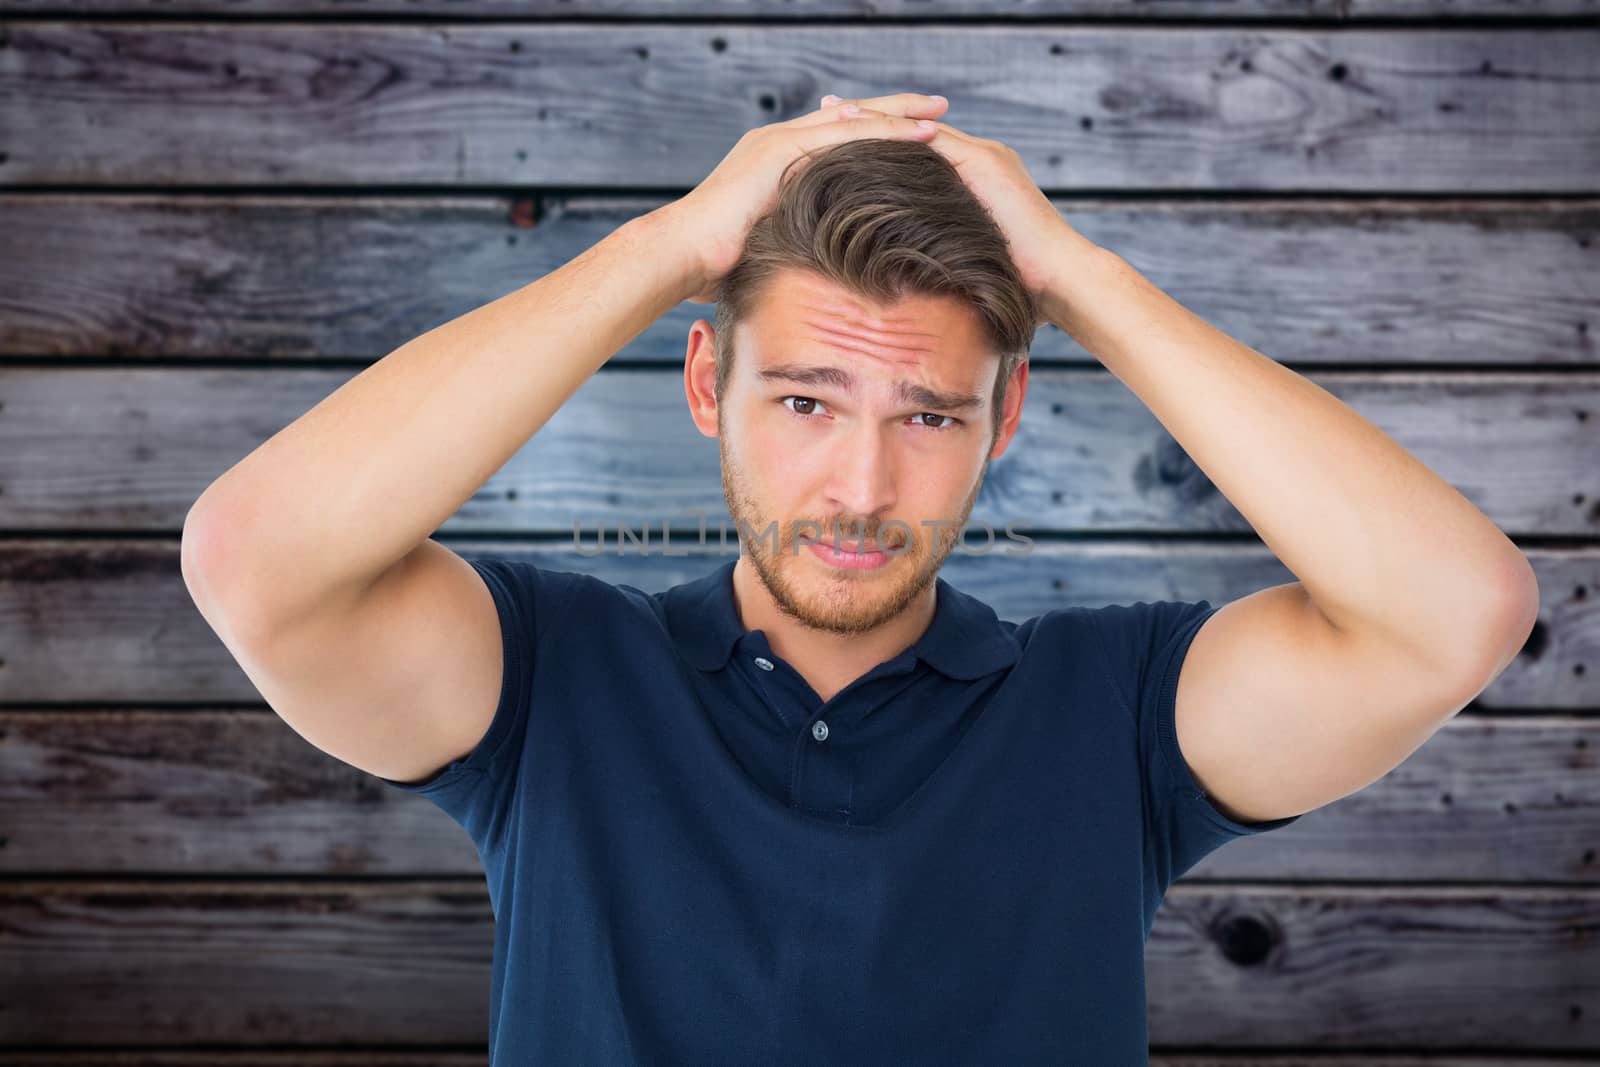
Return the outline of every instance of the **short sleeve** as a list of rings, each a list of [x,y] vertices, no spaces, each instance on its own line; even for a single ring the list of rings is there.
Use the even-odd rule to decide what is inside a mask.
[[[1203,602],[1158,601],[1106,607],[1092,613],[1115,688],[1134,716],[1141,781],[1147,814],[1147,850],[1160,892],[1211,852],[1234,838],[1280,829],[1296,822],[1300,815],[1258,822],[1239,822],[1223,813],[1202,789],[1180,749],[1175,724],[1176,695],[1182,663],[1197,632],[1221,606]]]
[[[539,622],[543,617],[555,617],[543,603],[552,595],[555,575],[528,562],[488,558],[468,560],[492,593],[500,624],[502,652],[502,684],[497,706],[487,732],[470,752],[426,778],[404,782],[378,776],[380,780],[401,790],[422,794],[462,826],[480,847],[503,827],[507,817],[526,738]]]

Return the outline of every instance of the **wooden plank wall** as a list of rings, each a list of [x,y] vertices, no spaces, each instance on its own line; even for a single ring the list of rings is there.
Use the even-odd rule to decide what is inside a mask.
[[[463,1064],[484,1062],[492,920],[478,860],[463,832],[430,805],[320,754],[273,715],[195,610],[179,575],[179,534],[187,507],[215,477],[362,368],[410,338],[553,270],[620,223],[692,188],[746,129],[813,109],[821,93],[945,92],[954,125],[1010,143],[1077,228],[1126,257],[1195,312],[1343,397],[1459,488],[1529,553],[1541,580],[1542,616],[1524,652],[1480,698],[1392,775],[1277,834],[1227,845],[1173,887],[1148,945],[1155,1063],[1546,1064],[1600,1056],[1600,483],[1600,4],[1593,0],[1170,0],[1007,4],[437,0],[11,0],[0,37],[0,1059],[16,1064]],[[1017,620],[1056,606],[1166,598],[1227,600],[1293,578],[1139,402],[1057,328],[1040,330],[1020,445],[994,464],[974,516],[997,524],[1026,513],[1040,548],[1026,566],[957,553],[945,574]],[[655,589],[691,578],[725,556],[583,555],[571,533],[672,511],[725,518],[714,448],[685,417],[679,370],[687,324],[710,309],[683,304],[626,347],[437,534],[459,552],[529,558]]]

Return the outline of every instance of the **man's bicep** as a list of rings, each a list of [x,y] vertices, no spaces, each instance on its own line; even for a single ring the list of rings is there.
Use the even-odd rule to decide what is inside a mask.
[[[405,791],[422,794],[456,820],[480,843],[497,834],[508,817],[507,806],[523,759],[530,718],[534,714],[532,694],[539,632],[553,621],[561,588],[560,573],[543,570],[528,562],[490,558],[469,560],[493,599],[497,623],[493,646],[500,680],[493,709],[475,744],[444,766],[422,776],[402,781],[380,776],[380,780]]]
[[[1264,821],[1240,821],[1217,805],[1200,783],[1179,744],[1176,727],[1176,695],[1181,668],[1195,634],[1220,609],[1209,602],[1144,601],[1103,607],[1090,612],[1096,637],[1102,644],[1102,658],[1132,720],[1147,821],[1147,849],[1161,891],[1206,855],[1237,837],[1272,831],[1292,824],[1300,815]]]

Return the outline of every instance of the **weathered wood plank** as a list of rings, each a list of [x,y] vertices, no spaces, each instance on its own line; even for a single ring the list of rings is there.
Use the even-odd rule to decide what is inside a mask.
[[[318,751],[271,711],[198,711],[0,711],[0,873],[182,874],[195,872],[272,875],[469,874],[481,871],[481,862],[467,835],[423,797],[420,804],[370,775]]]
[[[473,874],[482,866],[465,833],[424,798],[406,794],[315,749],[270,711],[201,710],[25,710],[0,712],[0,871],[3,875],[103,874],[412,875]],[[1396,882],[1530,882],[1600,885],[1600,720],[1552,716],[1504,717],[1472,710],[1450,721],[1400,767],[1367,788],[1313,812],[1278,834],[1239,840],[1205,857],[1184,878]]]
[[[106,1043],[326,1044],[331,1043],[458,1044],[485,1040],[494,920],[482,878],[454,882],[328,885],[324,883],[6,883],[0,887],[0,1042],[75,1045]]]
[[[180,573],[179,546],[173,542],[12,540],[0,545],[0,704],[90,702],[119,704],[259,702],[261,696],[194,606]],[[1003,619],[1022,620],[1055,607],[1164,599],[1227,601],[1295,578],[1264,546],[1124,541],[1036,541],[1028,558],[1004,556],[1005,541],[988,555],[953,554],[942,572],[951,582],[992,604]],[[1595,709],[1599,704],[1600,627],[1591,590],[1600,588],[1600,548],[1526,549],[1541,584],[1541,617],[1523,651],[1476,701],[1483,708]],[[581,556],[569,543],[448,543],[468,558],[489,555],[525,559],[558,569],[584,572],[652,591],[699,576],[731,556],[719,555],[714,539],[687,559],[653,541],[648,555],[637,545],[591,557]]]
[[[0,544],[0,703],[94,702],[120,703],[258,701],[259,694],[194,606],[181,577],[177,544],[162,542],[25,540]],[[1226,601],[1295,578],[1264,546],[1133,542],[1035,541],[1027,557],[1006,557],[1003,535],[984,556],[982,539],[974,535],[971,554],[953,553],[943,572],[948,579],[993,604],[1002,618],[1020,620],[1058,606],[1164,598]],[[1599,661],[1600,626],[1593,625],[1590,590],[1600,587],[1600,550],[1527,549],[1543,590],[1541,617],[1524,651],[1477,701],[1483,707],[1593,708],[1599,704],[1592,665]],[[698,576],[730,556],[720,555],[714,531],[707,547],[680,558],[684,543],[652,541],[648,551],[630,543],[619,557],[614,538],[601,556],[583,556],[569,542],[449,544],[462,555],[524,558],[654,590]]]
[[[413,1052],[380,1048],[346,1052],[289,1052],[266,1050],[214,1051],[110,1049],[96,1052],[35,1050],[6,1053],[9,1067],[484,1067],[487,1052]],[[1346,1055],[1318,1051],[1314,1053],[1316,1067],[1571,1067],[1570,1056],[1437,1054],[1388,1052],[1363,1052]],[[1224,1052],[1197,1054],[1164,1053],[1152,1048],[1151,1067],[1306,1067],[1307,1054],[1231,1054]]]
[[[1600,1050],[1600,940],[1600,897],[1591,890],[1293,886],[1216,889],[1179,883],[1170,890],[1147,944],[1150,1031],[1152,1042],[1235,1046],[1268,1045],[1334,1049],[1349,1046]]]
[[[0,884],[0,986],[9,990],[0,1009],[0,1043],[214,1044],[459,1043],[481,1041],[486,1030],[493,919],[482,883],[57,883],[40,881]],[[1535,1051],[1600,1049],[1600,894],[1591,889],[1284,887],[1218,887],[1178,883],[1158,913],[1147,949],[1151,1041],[1188,1047],[1441,1048],[1507,1047]]]
[[[435,1045],[424,1051],[411,1051],[398,1046],[344,1051],[290,1051],[266,1049],[212,1050],[163,1049],[45,1050],[5,1051],[7,1067],[487,1067],[487,1046],[474,1051],[433,1051]],[[1351,1060],[1347,1067],[1499,1067],[1513,1060],[1461,1060],[1409,1057]],[[1569,1067],[1568,1062],[1539,1056],[1514,1060],[1514,1067]],[[1175,1067],[1224,1067],[1220,1061],[1209,1059],[1204,1062],[1166,1060]],[[1252,1058],[1248,1062],[1259,1067],[1288,1067],[1292,1061],[1271,1062]],[[1327,1067],[1344,1067],[1329,1059]],[[1152,1064],[1162,1063],[1160,1058],[1152,1057]]]
[[[773,20],[869,17],[883,21],[903,18],[993,21],[1003,17],[1008,25],[1020,20],[1095,17],[1126,18],[1130,12],[1124,0],[1026,0],[998,5],[989,0],[809,0],[803,5],[773,0],[583,0],[581,7],[570,0],[362,0],[359,10],[365,16],[549,19],[591,18],[682,19],[727,18]],[[1141,20],[1214,18],[1223,13],[1230,21],[1311,19],[1328,20],[1388,18],[1462,20],[1478,17],[1559,18],[1591,14],[1597,10],[1596,0],[1236,0],[1220,6],[1216,0],[1140,0],[1136,14]],[[216,18],[301,15],[347,18],[353,13],[348,0],[158,0],[153,9],[165,15],[193,14]],[[153,7],[143,0],[8,0],[7,9],[32,16],[55,15],[149,14]]]
[[[256,1049],[194,1051],[181,1049],[112,1049],[92,1051],[6,1050],[7,1067],[487,1067],[487,1046],[475,1051],[433,1051],[431,1044],[428,1051],[409,1051],[398,1046],[346,1051],[312,1051]],[[1319,1058],[1319,1066],[1334,1067],[1502,1067],[1570,1067],[1570,1061],[1539,1057],[1523,1057],[1516,1060],[1448,1059],[1410,1057],[1351,1060],[1347,1065]],[[1204,1064],[1187,1058],[1164,1061],[1172,1067],[1226,1067],[1226,1062],[1208,1058]],[[1268,1061],[1252,1058],[1247,1062],[1256,1067],[1290,1067],[1292,1060]],[[1164,1062],[1160,1057],[1152,1057],[1152,1065]]]
[[[538,201],[516,197],[175,197],[164,194],[0,194],[0,356],[257,359],[377,358],[433,328],[559,268],[629,219],[668,201],[594,197]],[[1600,201],[1342,201],[1116,202],[1057,198],[1056,207],[1086,237],[1117,252],[1209,322],[1291,364],[1431,363],[1592,364],[1600,360]],[[652,324],[621,352],[620,359],[682,365],[689,325],[713,309],[685,302]],[[1037,331],[1033,360],[1094,360],[1064,332],[1050,325]]]
[[[1351,190],[1426,192],[1593,192],[1600,188],[1600,30],[1475,28],[1446,33],[1366,29],[883,26],[385,24],[20,22],[10,24],[0,111],[6,184],[536,184],[691,187],[703,178],[747,129],[811,111],[824,91],[852,97],[899,91],[946,92],[955,126],[1014,146],[1043,188]],[[986,89],[999,65],[1022,94]]]
[[[180,530],[189,509],[211,482],[358,372],[326,369],[226,370],[115,368],[74,370],[0,367],[0,527],[16,530]],[[1600,529],[1600,374],[1550,376],[1519,372],[1324,372],[1306,374],[1394,437],[1511,535],[1595,535]],[[613,546],[619,525],[694,528],[700,519],[728,522],[716,441],[699,434],[685,408],[681,369],[597,373],[440,528],[449,535],[511,529],[582,537],[594,547],[603,521]],[[1251,527],[1131,390],[1102,368],[1087,370],[1040,368],[1031,373],[1023,418],[1011,448],[992,464],[970,519],[974,544],[982,544],[984,523],[1003,536],[1008,522],[1023,533],[1098,530],[1250,533]]]

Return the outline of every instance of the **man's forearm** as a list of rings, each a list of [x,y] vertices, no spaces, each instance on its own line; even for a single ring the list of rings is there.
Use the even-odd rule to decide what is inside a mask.
[[[1530,629],[1538,592],[1529,563],[1512,542],[1460,493],[1352,408],[1309,380],[1224,334],[1175,302],[1114,252],[1087,243],[1063,245],[1062,264],[1042,311],[1097,358],[1144,403],[1296,577],[1320,610],[1340,631],[1376,633],[1465,671],[1481,671],[1492,658],[1502,668]]]
[[[437,529],[525,444],[609,357],[694,291],[676,239],[666,239],[660,212],[630,220],[558,270],[407,342],[348,381],[219,477],[196,502],[185,525],[185,571],[202,573],[201,583],[236,627],[257,629],[338,597],[357,595]]]

